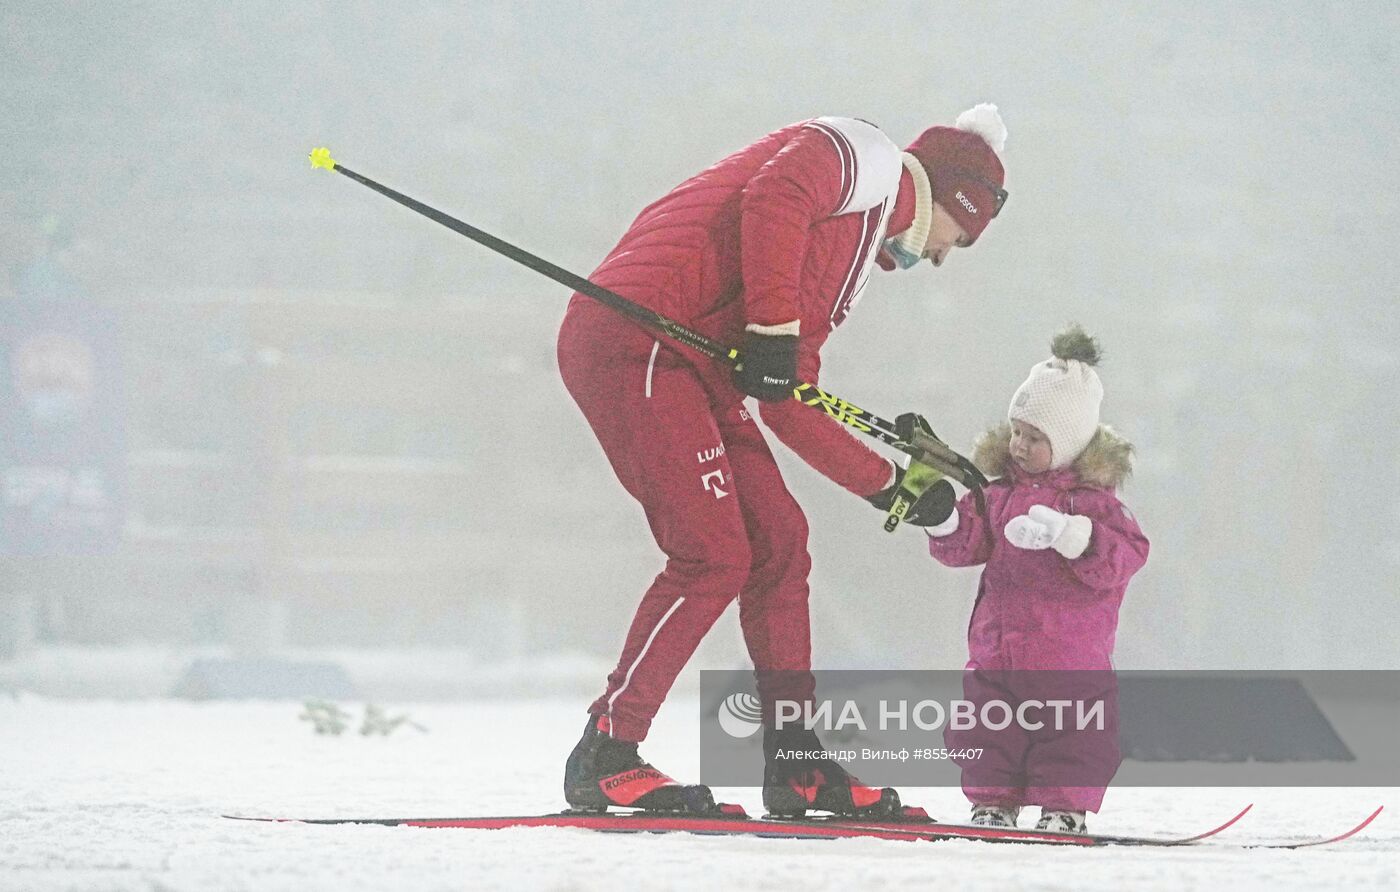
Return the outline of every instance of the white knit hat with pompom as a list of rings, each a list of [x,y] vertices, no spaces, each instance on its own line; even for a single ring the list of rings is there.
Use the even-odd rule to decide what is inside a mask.
[[[1097,431],[1103,388],[1094,367],[1101,359],[1100,345],[1078,325],[1073,325],[1056,335],[1052,341],[1052,357],[1033,366],[1028,377],[1014,393],[1007,418],[1031,424],[1045,434],[1052,448],[1051,469],[1067,467],[1081,454]]]

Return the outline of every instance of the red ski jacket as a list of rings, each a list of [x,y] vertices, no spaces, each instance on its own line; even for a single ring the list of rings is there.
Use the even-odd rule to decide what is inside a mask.
[[[875,126],[849,118],[819,118],[782,128],[694,176],[643,210],[615,248],[589,279],[727,345],[739,342],[747,325],[775,326],[799,320],[799,374],[803,381],[819,383],[822,344],[857,304],[883,240],[909,227],[915,214],[912,181],[903,169],[898,148]],[[819,472],[858,495],[869,496],[888,485],[891,463],[860,442],[837,421],[791,400],[761,404],[761,418],[779,439]],[[722,399],[743,400],[723,365],[663,340],[662,345],[686,359]]]

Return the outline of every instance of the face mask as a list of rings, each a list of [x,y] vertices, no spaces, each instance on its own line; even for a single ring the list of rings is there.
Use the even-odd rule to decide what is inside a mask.
[[[911,268],[923,259],[923,255],[914,253],[903,247],[898,238],[886,239],[882,248],[887,251],[899,269],[904,270]]]
[[[915,197],[915,212],[914,219],[908,228],[899,235],[885,240],[882,246],[900,270],[910,269],[926,256],[923,250],[927,242],[933,214],[932,189],[924,166],[912,155],[906,152],[901,157],[903,167],[913,182]]]

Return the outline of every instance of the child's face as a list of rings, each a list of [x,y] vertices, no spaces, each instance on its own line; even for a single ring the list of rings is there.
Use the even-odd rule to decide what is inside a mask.
[[[1011,456],[1021,470],[1030,474],[1038,474],[1049,469],[1052,459],[1052,451],[1050,442],[1043,432],[1034,426],[1019,420],[1012,420]]]

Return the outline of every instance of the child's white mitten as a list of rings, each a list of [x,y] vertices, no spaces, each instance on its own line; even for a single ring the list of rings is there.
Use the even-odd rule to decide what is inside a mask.
[[[1092,532],[1092,522],[1087,516],[1066,514],[1047,506],[1037,505],[1030,508],[1028,514],[1015,517],[1008,522],[1004,530],[1007,540],[1016,547],[1029,550],[1041,550],[1051,547],[1068,559],[1074,559],[1082,555],[1089,545]]]

